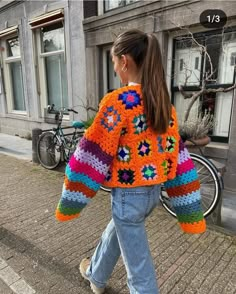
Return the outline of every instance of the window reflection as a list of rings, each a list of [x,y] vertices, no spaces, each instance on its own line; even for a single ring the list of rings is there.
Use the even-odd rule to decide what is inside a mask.
[[[61,50],[64,50],[64,29],[61,23],[48,27],[45,27],[41,29],[42,37],[42,50],[44,53],[49,52]]]
[[[16,38],[9,39],[6,41],[7,47],[7,53],[8,57],[19,57],[20,55],[20,50],[19,39],[18,37],[14,37]]]

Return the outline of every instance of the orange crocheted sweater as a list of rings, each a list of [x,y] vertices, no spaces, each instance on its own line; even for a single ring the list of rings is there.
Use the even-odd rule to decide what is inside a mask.
[[[187,150],[179,137],[176,113],[173,106],[171,118],[167,132],[162,135],[154,133],[150,127],[145,115],[140,84],[121,88],[106,95],[101,102],[99,111],[92,125],[85,133],[66,168],[64,185],[61,198],[56,211],[57,220],[64,221],[69,220],[79,216],[81,211],[91,200],[99,189],[101,184],[111,187],[130,187],[152,185],[164,183],[168,194],[175,210],[181,227],[185,232],[198,233],[205,231],[206,226],[201,207],[200,196],[200,186],[195,169]]]
[[[110,187],[142,186],[162,183],[167,180],[175,177],[177,162],[179,137],[176,114],[174,107],[172,109],[172,115],[169,128],[166,134],[162,135],[155,134],[149,126],[144,111],[140,85],[134,85],[121,88],[105,96],[100,105],[99,113],[93,125],[87,131],[85,135],[86,139],[91,140],[98,145],[108,154],[113,158],[112,162],[103,185]]]

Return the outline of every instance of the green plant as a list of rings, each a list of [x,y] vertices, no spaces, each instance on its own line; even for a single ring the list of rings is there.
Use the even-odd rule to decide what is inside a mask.
[[[89,128],[92,124],[94,120],[95,116],[95,115],[91,117],[85,121],[81,121],[84,123],[85,129]]]

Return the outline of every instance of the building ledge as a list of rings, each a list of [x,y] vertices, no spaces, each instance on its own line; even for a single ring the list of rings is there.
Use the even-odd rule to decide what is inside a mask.
[[[204,154],[205,156],[213,158],[217,158],[227,160],[228,153],[229,147],[230,146],[226,143],[212,142],[205,147]]]

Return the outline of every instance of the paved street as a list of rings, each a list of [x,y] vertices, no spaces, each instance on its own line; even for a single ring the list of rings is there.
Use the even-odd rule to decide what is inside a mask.
[[[0,185],[1,189],[0,240],[0,293],[4,294],[13,293],[21,294],[42,293],[58,294],[62,293],[73,294],[91,293],[88,285],[79,275],[79,263],[82,258],[92,254],[102,232],[109,220],[110,214],[109,195],[100,191],[89,207],[85,209],[80,219],[65,223],[58,223],[54,217],[54,211],[62,188],[63,174],[56,171],[48,171],[27,161],[0,154]],[[175,220],[159,206],[152,214],[147,222],[147,229],[151,248],[158,276],[161,294],[170,293],[228,294],[236,293],[236,237],[217,232],[209,228],[206,233],[199,235],[188,235],[181,232]],[[116,267],[108,286],[106,293],[117,294],[129,293],[126,284],[125,271],[121,259]]]

